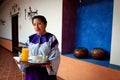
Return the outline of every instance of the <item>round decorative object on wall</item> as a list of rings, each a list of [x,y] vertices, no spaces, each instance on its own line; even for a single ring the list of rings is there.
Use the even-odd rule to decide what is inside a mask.
[[[88,49],[83,47],[82,47],[75,49],[73,52],[74,56],[78,58],[84,58],[88,56]]]
[[[104,49],[98,48],[93,48],[90,52],[90,56],[95,59],[105,59],[106,55],[106,53]]]

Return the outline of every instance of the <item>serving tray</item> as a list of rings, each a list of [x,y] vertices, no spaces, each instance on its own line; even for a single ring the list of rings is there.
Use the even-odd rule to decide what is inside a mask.
[[[27,61],[22,61],[18,58],[20,57],[13,57],[15,60],[17,64],[23,64],[29,66],[51,66],[50,62],[49,61],[36,63],[37,62],[32,62],[32,60],[30,59]]]

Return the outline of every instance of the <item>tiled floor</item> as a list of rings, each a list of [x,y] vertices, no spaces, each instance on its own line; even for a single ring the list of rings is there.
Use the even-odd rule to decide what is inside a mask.
[[[17,65],[14,59],[13,58],[14,55],[12,55],[14,54],[4,48],[0,47],[0,80],[24,80],[24,77],[23,79],[22,74]],[[63,80],[59,77],[57,77],[57,80]]]
[[[16,64],[12,57],[13,57],[12,53],[3,48],[0,47],[0,80],[22,80],[22,74]]]
[[[120,73],[119,71],[104,67],[92,64],[86,62],[80,61],[78,65],[78,63],[75,63],[79,66],[72,67],[70,63],[69,65],[69,61],[71,61],[73,63],[74,63],[77,61],[73,62],[72,61],[75,61],[70,59],[64,60],[65,58],[63,57],[61,61],[62,63],[60,67],[61,67],[59,71],[59,76],[62,75],[61,77],[62,77],[63,79],[66,74],[67,78],[69,78],[69,76],[77,76],[75,75],[77,74],[81,75],[79,76],[74,78],[74,79],[64,79],[67,80],[120,80]],[[0,80],[24,80],[22,76],[22,74],[13,58],[13,53],[12,53],[9,51],[1,47],[0,48]],[[80,65],[80,72],[79,69],[76,73],[76,74],[69,74],[71,69],[75,70],[75,67],[77,70]],[[57,77],[57,80],[64,80],[62,79],[61,79]],[[80,77],[80,79],[76,79],[75,78],[79,78]],[[65,68],[67,67],[67,69],[63,69]],[[63,64],[65,65],[62,65]]]

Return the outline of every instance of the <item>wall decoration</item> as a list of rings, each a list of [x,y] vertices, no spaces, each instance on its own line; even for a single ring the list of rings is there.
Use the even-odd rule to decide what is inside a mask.
[[[1,19],[0,20],[0,24],[4,25],[5,23],[5,21]]]
[[[20,6],[19,8],[18,4],[14,3],[16,4],[13,4],[12,9],[11,7],[10,15],[19,14],[20,12]]]
[[[27,14],[28,18],[30,18],[30,19],[34,16],[38,14],[38,10],[33,11],[30,5],[28,13],[26,8],[24,11],[25,11],[25,19],[26,21],[26,16]]]

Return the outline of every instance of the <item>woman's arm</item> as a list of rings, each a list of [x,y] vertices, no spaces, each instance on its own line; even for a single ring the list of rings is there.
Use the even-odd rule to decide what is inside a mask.
[[[47,67],[47,68],[49,75],[55,75],[57,72],[59,67],[60,59],[60,52],[58,46],[58,42],[56,38],[54,36],[52,40],[54,42],[50,45],[52,45],[51,52],[49,56],[49,58],[48,58],[52,65],[50,66],[52,67]]]

